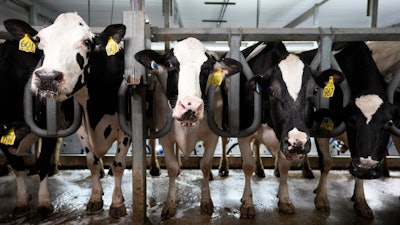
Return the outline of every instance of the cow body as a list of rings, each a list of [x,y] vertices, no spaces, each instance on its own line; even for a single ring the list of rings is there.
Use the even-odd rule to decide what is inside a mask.
[[[38,47],[43,50],[44,57],[42,65],[33,72],[31,87],[32,91],[41,97],[54,98],[61,103],[71,97],[78,101],[83,110],[83,116],[82,123],[77,133],[79,141],[86,152],[87,163],[92,175],[92,192],[86,210],[89,214],[103,210],[102,190],[99,174],[102,168],[100,160],[107,152],[114,141],[118,142],[115,160],[112,165],[112,169],[115,181],[115,185],[109,213],[114,217],[124,216],[126,212],[121,187],[122,174],[126,165],[125,158],[130,145],[130,137],[125,134],[119,126],[117,111],[117,99],[119,86],[123,78],[124,64],[124,55],[117,43],[121,41],[125,33],[125,26],[121,24],[110,25],[100,34],[95,36],[80,16],[75,13],[65,13],[58,16],[53,24],[39,31],[37,36],[39,40]],[[117,45],[112,48],[119,51],[107,55],[105,47],[110,41]]]
[[[330,102],[330,111],[326,115],[336,121],[336,125],[341,121],[345,122],[347,138],[352,160],[349,166],[349,171],[356,179],[354,193],[352,198],[356,212],[361,215],[368,218],[373,218],[373,213],[365,199],[363,187],[363,179],[373,179],[382,176],[382,166],[381,162],[387,152],[386,148],[389,138],[390,133],[386,126],[393,119],[398,117],[398,108],[393,105],[388,103],[386,96],[386,85],[371,55],[370,51],[364,42],[349,42],[345,43],[335,43],[332,48],[336,53],[335,58],[345,75],[351,89],[351,98],[349,103],[343,108],[342,103],[337,97],[341,95],[340,90],[336,91]],[[320,182],[317,189],[317,193],[322,193],[326,196],[326,183],[327,175],[332,165],[332,160],[329,151],[327,138],[317,138],[320,153],[321,171],[321,175]],[[325,202],[318,203],[329,210],[329,202],[327,196]]]
[[[335,84],[340,81],[341,76],[338,71],[329,70],[318,76],[322,77],[318,81],[314,78],[314,74],[310,67],[301,60],[295,55],[289,53],[281,42],[276,42],[266,43],[262,42],[249,48],[253,52],[257,50],[259,52],[251,59],[247,61],[255,76],[249,81],[251,85],[244,86],[242,80],[241,93],[241,109],[247,109],[252,108],[252,100],[248,97],[253,94],[254,90],[258,90],[262,96],[263,102],[263,123],[255,133],[247,137],[237,138],[243,159],[243,168],[245,175],[245,186],[242,198],[241,217],[245,218],[254,217],[255,213],[250,180],[251,175],[254,170],[254,163],[250,146],[252,139],[256,139],[261,143],[266,145],[271,154],[279,158],[277,166],[280,173],[280,183],[278,193],[279,200],[278,205],[279,211],[287,213],[295,213],[295,208],[290,199],[287,182],[288,173],[292,161],[301,160],[304,154],[310,152],[310,138],[309,129],[312,125],[312,121],[311,117],[314,106],[315,96],[319,93],[317,87],[325,82],[328,76],[337,76],[334,80]],[[247,127],[251,124],[245,118],[252,118],[252,114],[251,110],[241,110],[241,127]],[[245,58],[249,54],[248,49],[243,50]]]
[[[37,50],[33,52],[26,52],[19,49],[19,41],[25,36],[31,38],[35,36],[37,32],[29,25],[22,21],[11,19],[4,22],[6,29],[18,40],[8,40],[0,45],[0,101],[3,105],[0,115],[1,135],[3,139],[13,128],[17,137],[14,143],[6,143],[2,142],[0,146],[13,170],[16,176],[17,184],[17,195],[16,206],[14,210],[10,215],[11,217],[26,213],[29,209],[29,196],[28,189],[25,183],[25,179],[27,175],[23,157],[28,154],[33,144],[36,143],[39,137],[30,132],[29,128],[24,121],[24,111],[23,104],[24,88],[32,72],[41,58],[41,52]],[[57,143],[57,138],[42,138],[41,150],[35,168],[39,173],[40,183],[38,199],[38,212],[44,216],[53,211],[53,207],[49,195],[47,188],[47,178],[50,168],[51,158]],[[40,99],[36,105],[37,112],[45,111],[45,106]],[[36,120],[42,126],[46,119],[41,117],[39,113]]]
[[[177,43],[177,45],[167,53],[162,55],[151,50],[143,50],[135,55],[136,60],[150,70],[155,71],[158,75],[159,84],[156,88],[155,95],[157,97],[154,109],[157,128],[161,128],[165,123],[165,114],[170,112],[174,120],[173,128],[164,136],[158,139],[163,148],[169,177],[169,189],[167,199],[162,211],[162,217],[169,218],[175,215],[176,211],[176,192],[175,181],[181,169],[174,153],[174,144],[182,151],[187,158],[193,150],[197,142],[203,140],[205,148],[203,158],[201,159],[200,166],[203,176],[201,192],[201,211],[213,212],[213,204],[210,193],[209,184],[209,175],[211,171],[212,161],[216,145],[218,140],[218,136],[212,132],[208,126],[204,101],[209,80],[212,74],[217,71],[223,76],[240,71],[241,67],[240,63],[228,59],[217,61],[206,53],[205,48],[197,39],[191,38],[187,38]],[[221,100],[215,102],[216,112],[216,122],[220,124],[221,122],[222,109]],[[172,110],[166,105],[167,101],[171,104]]]

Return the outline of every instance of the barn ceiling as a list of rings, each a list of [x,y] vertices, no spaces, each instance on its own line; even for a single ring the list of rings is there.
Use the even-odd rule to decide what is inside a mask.
[[[174,3],[169,27],[181,27],[190,28],[197,27],[208,28],[219,27],[223,28],[230,27],[259,28],[300,27],[371,27],[371,17],[367,15],[368,0],[249,0],[170,0]],[[31,20],[30,22],[40,26],[43,20],[33,21],[29,17],[29,9],[33,9],[42,18],[46,17],[53,18],[60,13],[68,11],[77,11],[91,26],[104,27],[111,23],[122,23],[122,12],[131,10],[131,0],[70,0],[66,1],[46,0],[0,0],[0,18],[3,20],[11,17]],[[377,0],[378,6],[377,27],[385,27],[400,24],[400,5],[399,0]],[[163,0],[144,0],[145,10],[153,26],[164,27],[163,4]],[[218,19],[222,22],[212,22]],[[223,2],[228,4],[215,4]]]

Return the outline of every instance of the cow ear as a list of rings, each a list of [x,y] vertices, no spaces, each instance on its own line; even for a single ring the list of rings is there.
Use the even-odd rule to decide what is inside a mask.
[[[243,68],[241,63],[233,59],[229,58],[224,58],[219,61],[222,65],[222,70],[223,70],[225,74],[223,75],[227,76],[235,74],[241,72]]]
[[[23,38],[25,34],[27,34],[31,37],[34,37],[38,32],[32,27],[27,23],[21,20],[15,19],[7,19],[9,20],[5,20],[3,23],[5,27],[10,34],[17,39],[19,39]]]
[[[104,47],[106,46],[110,37],[117,43],[121,42],[125,34],[126,30],[126,26],[122,24],[114,24],[107,26],[103,32],[96,36],[95,40],[97,45],[100,45]]]
[[[163,56],[157,52],[153,50],[144,50],[137,52],[135,55],[135,59],[144,66],[148,69],[149,69],[153,70],[158,68],[159,65],[164,65],[163,62]]]
[[[333,77],[333,82],[336,86],[336,84],[340,84],[345,78],[344,74],[339,71],[332,69],[327,69],[329,70],[322,71],[320,74],[316,76],[315,80],[317,84],[321,87],[324,87],[329,81],[330,77]]]

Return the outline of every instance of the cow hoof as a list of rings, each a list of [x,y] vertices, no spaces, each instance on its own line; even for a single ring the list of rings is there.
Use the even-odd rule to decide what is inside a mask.
[[[278,169],[274,169],[274,176],[278,178],[280,177],[280,174]]]
[[[263,169],[257,169],[255,172],[255,173],[258,177],[263,178],[265,177],[265,173]]]
[[[150,174],[153,176],[160,176],[161,175],[160,168],[154,168],[154,167],[150,169]]]
[[[293,204],[291,203],[286,203],[278,202],[279,213],[280,212],[281,212],[289,214],[294,214],[295,212],[295,208]]]
[[[91,214],[95,214],[103,211],[103,200],[102,200],[98,202],[93,202],[89,201],[86,208],[86,213]]]
[[[312,171],[312,170],[307,169],[303,169],[302,172],[303,177],[307,179],[314,179],[315,177]]]
[[[41,218],[45,218],[49,215],[54,212],[54,208],[52,204],[51,204],[47,206],[39,206],[37,209],[37,215]]]
[[[227,177],[229,174],[229,170],[224,169],[220,169],[222,170],[219,170],[219,176],[222,177]]]
[[[110,206],[109,215],[114,218],[118,218],[123,217],[126,215],[126,209],[125,205],[121,205],[123,206],[117,207]]]
[[[10,218],[17,218],[22,217],[26,215],[27,215],[30,209],[27,205],[25,206],[19,206],[15,207],[9,215]]]
[[[373,211],[372,210],[365,201],[360,203],[354,203],[354,205],[353,206],[357,214],[358,215],[369,219],[373,219],[374,217]]]
[[[240,210],[240,218],[254,218],[255,216],[255,207],[253,206],[247,206],[241,205]]]
[[[213,202],[212,203],[211,199],[209,199],[205,201],[201,201],[201,203],[200,207],[201,211],[205,212],[210,213],[212,214],[214,209]]]
[[[314,203],[317,210],[323,212],[329,212],[330,210],[330,204],[328,199],[326,198],[317,198],[317,196],[314,200]]]
[[[168,219],[174,216],[175,216],[176,212],[176,204],[168,204],[164,206],[162,210],[161,217],[165,219]]]

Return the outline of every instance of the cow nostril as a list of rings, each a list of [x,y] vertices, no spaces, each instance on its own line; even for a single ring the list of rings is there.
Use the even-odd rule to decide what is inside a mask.
[[[188,102],[187,105],[190,106],[193,104],[190,102]]]
[[[34,72],[37,77],[41,80],[53,80],[58,81],[62,80],[62,73],[59,71],[53,70],[49,71],[43,70],[38,70]]]

